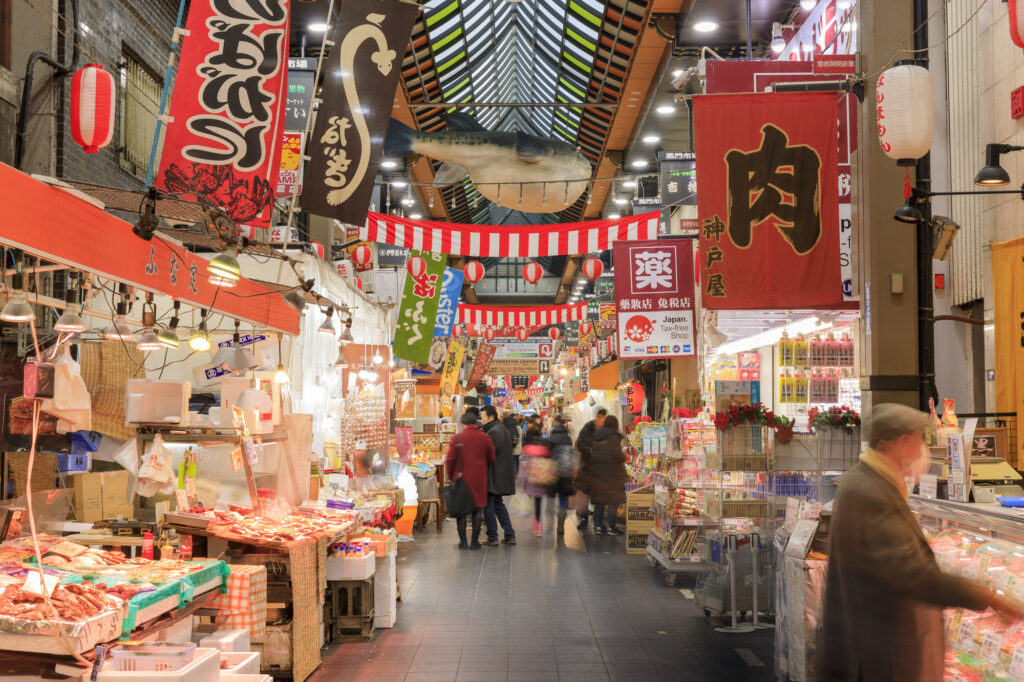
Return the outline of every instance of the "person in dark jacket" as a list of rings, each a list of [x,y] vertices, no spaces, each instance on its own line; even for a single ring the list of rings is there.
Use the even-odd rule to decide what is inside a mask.
[[[521,449],[520,446],[520,430],[512,414],[506,413],[502,421],[503,424],[508,431],[512,443],[512,447],[514,464],[514,473],[518,475]]]
[[[510,545],[516,544],[515,530],[512,525],[509,513],[503,501],[503,495],[515,495],[515,465],[512,452],[512,443],[507,429],[499,419],[496,408],[490,404],[482,408],[481,415],[483,430],[491,439],[495,449],[495,460],[488,470],[488,491],[487,504],[484,512],[486,525],[487,546],[498,546],[498,523],[504,531],[503,543]]]
[[[574,483],[577,492],[576,501],[576,509],[579,522],[576,528],[581,531],[585,530],[588,524],[589,515],[590,471],[594,432],[603,426],[607,413],[606,409],[602,408],[597,411],[595,418],[583,426],[577,438],[576,447],[580,454],[579,466]]]
[[[461,419],[463,430],[452,439],[445,461],[445,468],[453,481],[460,477],[464,478],[472,494],[474,502],[474,509],[471,515],[473,532],[471,544],[467,544],[466,528],[468,515],[457,518],[457,527],[460,539],[459,549],[480,549],[479,537],[483,514],[482,509],[487,506],[488,486],[488,467],[495,459],[495,451],[491,439],[484,434],[476,424],[476,416],[467,412]]]
[[[555,415],[548,439],[552,455],[558,463],[560,472],[572,471],[575,459],[573,443],[568,431],[568,419],[562,415]],[[571,474],[564,476],[560,474],[558,481],[552,486],[549,496],[558,495],[557,534],[564,535],[564,524],[567,513],[569,499],[574,493],[573,478]]]
[[[619,430],[617,417],[609,416],[604,419],[604,425],[595,431],[591,455],[590,476],[590,496],[595,508],[594,521],[596,534],[622,535],[623,531],[616,527],[618,505],[626,503],[625,484],[629,481],[625,467],[626,457],[623,447],[624,436]],[[607,510],[608,527],[604,525]]]

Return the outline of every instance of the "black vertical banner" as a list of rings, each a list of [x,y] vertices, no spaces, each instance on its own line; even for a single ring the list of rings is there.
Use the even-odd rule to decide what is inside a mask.
[[[401,65],[419,9],[416,5],[395,0],[344,0],[332,38],[334,42],[326,67],[322,102],[317,112],[314,131],[307,144],[308,160],[305,171],[301,206],[312,213],[355,225],[364,224],[382,151],[383,139],[390,116]]]

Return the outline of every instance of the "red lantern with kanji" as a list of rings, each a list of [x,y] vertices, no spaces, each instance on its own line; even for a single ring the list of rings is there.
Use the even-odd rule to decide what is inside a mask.
[[[592,329],[592,325],[588,322],[584,322],[580,324],[579,332],[581,337],[585,337],[591,333]]]
[[[484,330],[483,334],[484,338],[488,341],[492,341],[496,336],[496,331],[492,328],[489,327]]]
[[[370,263],[372,259],[372,251],[368,245],[364,244],[360,244],[353,249],[352,254],[352,259],[358,266],[363,267]]]
[[[548,334],[552,340],[556,340],[560,338],[561,334],[560,328],[556,327],[551,327]]]
[[[530,284],[537,284],[543,276],[543,268],[537,263],[533,261],[526,264],[523,269],[523,279]]]
[[[485,276],[485,267],[478,261],[469,261],[464,268],[464,276],[467,282],[474,284],[480,281]]]
[[[521,328],[516,331],[516,338],[520,341],[526,341],[529,336],[529,332],[526,328]]]
[[[452,337],[456,339],[462,337],[463,333],[463,328],[459,325],[455,325],[452,330]]]
[[[427,265],[425,259],[420,256],[412,256],[407,263],[407,269],[410,275],[415,279],[422,277],[426,273]]]
[[[72,82],[70,108],[70,124],[72,136],[76,143],[83,147],[84,153],[96,153],[111,142],[114,127],[115,99],[115,86],[113,76],[98,64],[88,64],[75,73]]]
[[[592,257],[585,260],[582,266],[582,270],[584,275],[591,280],[595,280],[599,278],[603,272],[603,262],[598,258]]]

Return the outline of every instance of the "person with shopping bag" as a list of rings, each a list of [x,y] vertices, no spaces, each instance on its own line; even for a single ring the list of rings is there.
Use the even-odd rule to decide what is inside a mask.
[[[607,416],[604,421],[604,425],[595,431],[592,451],[590,475],[590,496],[595,508],[594,521],[596,534],[623,535],[623,531],[617,528],[617,508],[626,501],[625,486],[628,481],[628,474],[625,467],[626,457],[623,445],[624,436],[619,430],[619,422],[615,416]],[[609,525],[605,526],[606,513]]]
[[[551,456],[551,450],[548,441],[542,436],[539,421],[533,420],[528,424],[524,439],[520,477],[525,493],[534,499],[534,510],[535,520],[532,527],[533,535],[540,536],[543,532],[541,513],[543,499],[548,496],[558,479],[557,463]]]
[[[481,549],[479,538],[483,517],[483,508],[487,505],[488,483],[488,468],[495,460],[495,451],[491,439],[479,429],[476,415],[468,412],[460,419],[464,430],[453,438],[445,459],[445,470],[451,473],[451,483],[445,490],[448,515],[455,517],[460,540],[459,549]],[[467,519],[472,515],[472,541],[467,543]]]

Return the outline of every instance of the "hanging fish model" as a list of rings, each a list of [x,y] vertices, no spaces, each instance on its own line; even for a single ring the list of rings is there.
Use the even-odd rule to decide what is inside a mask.
[[[394,119],[390,122],[384,145],[384,155],[389,158],[400,158],[413,154],[421,154],[444,163],[435,175],[434,185],[446,186],[459,182],[468,176],[484,197],[501,206],[526,212],[545,213],[561,211],[573,205],[586,189],[591,175],[591,163],[570,144],[549,138],[542,138],[519,132],[490,132],[469,115],[456,113],[441,116],[448,126],[448,130],[435,133],[419,132]]]

